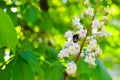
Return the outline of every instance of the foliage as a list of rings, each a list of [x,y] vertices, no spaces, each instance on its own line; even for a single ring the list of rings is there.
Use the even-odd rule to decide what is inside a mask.
[[[65,68],[58,60],[57,56],[59,51],[63,45],[64,41],[63,35],[68,29],[72,29],[71,23],[71,19],[75,16],[80,16],[85,8],[83,6],[83,1],[85,0],[0,0],[0,80],[54,80],[64,80],[64,72]],[[107,70],[110,69],[114,69],[115,66],[120,67],[120,42],[119,44],[120,36],[120,29],[119,25],[120,17],[120,10],[119,6],[120,1],[118,0],[103,0],[101,4],[99,5],[107,6],[105,5],[110,5],[110,9],[113,10],[109,16],[110,23],[106,27],[107,31],[111,31],[112,33],[111,37],[107,39],[100,42],[100,46],[103,50],[103,53],[101,57],[101,60],[99,59],[96,60],[97,65],[96,67],[91,69],[88,65],[87,63],[83,62],[83,59],[79,60],[77,64],[78,67],[77,78],[72,77],[68,77],[69,80],[112,80],[112,79]],[[89,19],[88,19],[80,21],[84,23],[85,21],[87,26],[89,23]],[[8,51],[10,59],[6,60],[5,61],[5,57]],[[90,0],[93,5],[96,6],[96,4],[94,0]],[[120,68],[118,68],[118,73],[120,70]],[[62,63],[65,65],[67,64]]]

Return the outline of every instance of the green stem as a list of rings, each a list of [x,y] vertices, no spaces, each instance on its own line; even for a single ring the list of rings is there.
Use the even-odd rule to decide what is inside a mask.
[[[52,63],[51,63],[46,60],[40,59],[42,61],[50,65],[52,65]]]
[[[13,57],[12,56],[9,60],[4,62],[0,67],[1,70],[3,66],[7,64],[15,58]]]

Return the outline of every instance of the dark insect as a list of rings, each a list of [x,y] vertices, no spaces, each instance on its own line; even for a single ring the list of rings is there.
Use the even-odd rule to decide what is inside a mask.
[[[79,38],[79,36],[80,35],[77,34],[73,35],[73,41],[74,43],[78,42]]]

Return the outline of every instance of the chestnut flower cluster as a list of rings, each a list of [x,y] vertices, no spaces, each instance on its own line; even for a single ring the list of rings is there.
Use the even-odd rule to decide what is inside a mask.
[[[74,17],[74,19],[72,21],[72,25],[73,25],[75,30],[69,30],[65,33],[64,38],[66,39],[66,43],[64,45],[62,49],[58,55],[59,59],[67,59],[66,72],[68,75],[72,75],[75,74],[76,70],[77,70],[76,61],[77,57],[80,56],[78,57],[83,57],[85,62],[86,62],[91,66],[96,66],[95,60],[97,56],[98,58],[102,53],[102,51],[100,47],[97,43],[99,39],[105,38],[109,35],[106,32],[104,27],[108,19],[107,20],[107,15],[109,12],[109,7],[107,7],[105,11],[105,15],[102,18],[102,20],[97,20],[99,19],[95,18],[95,12],[94,7],[93,9],[90,5],[89,7],[90,3],[89,0],[85,0],[84,3],[85,6],[87,6],[87,10],[84,11],[83,14],[85,18],[90,17],[88,18],[92,18],[92,21],[89,27],[90,27],[90,31],[89,29],[85,29],[86,27],[81,23],[81,19],[78,17]],[[85,42],[85,45],[82,45],[83,42]],[[84,49],[80,47],[82,47],[85,46]],[[88,34],[89,33],[91,34]],[[83,50],[80,50],[81,49]]]

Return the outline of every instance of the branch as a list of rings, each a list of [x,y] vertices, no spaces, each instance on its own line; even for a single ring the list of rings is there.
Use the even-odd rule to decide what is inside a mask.
[[[48,4],[48,0],[40,0],[40,1],[39,5],[42,10],[44,11],[48,11],[49,7]]]
[[[68,74],[65,72],[64,73],[64,80],[68,80],[67,79]]]

